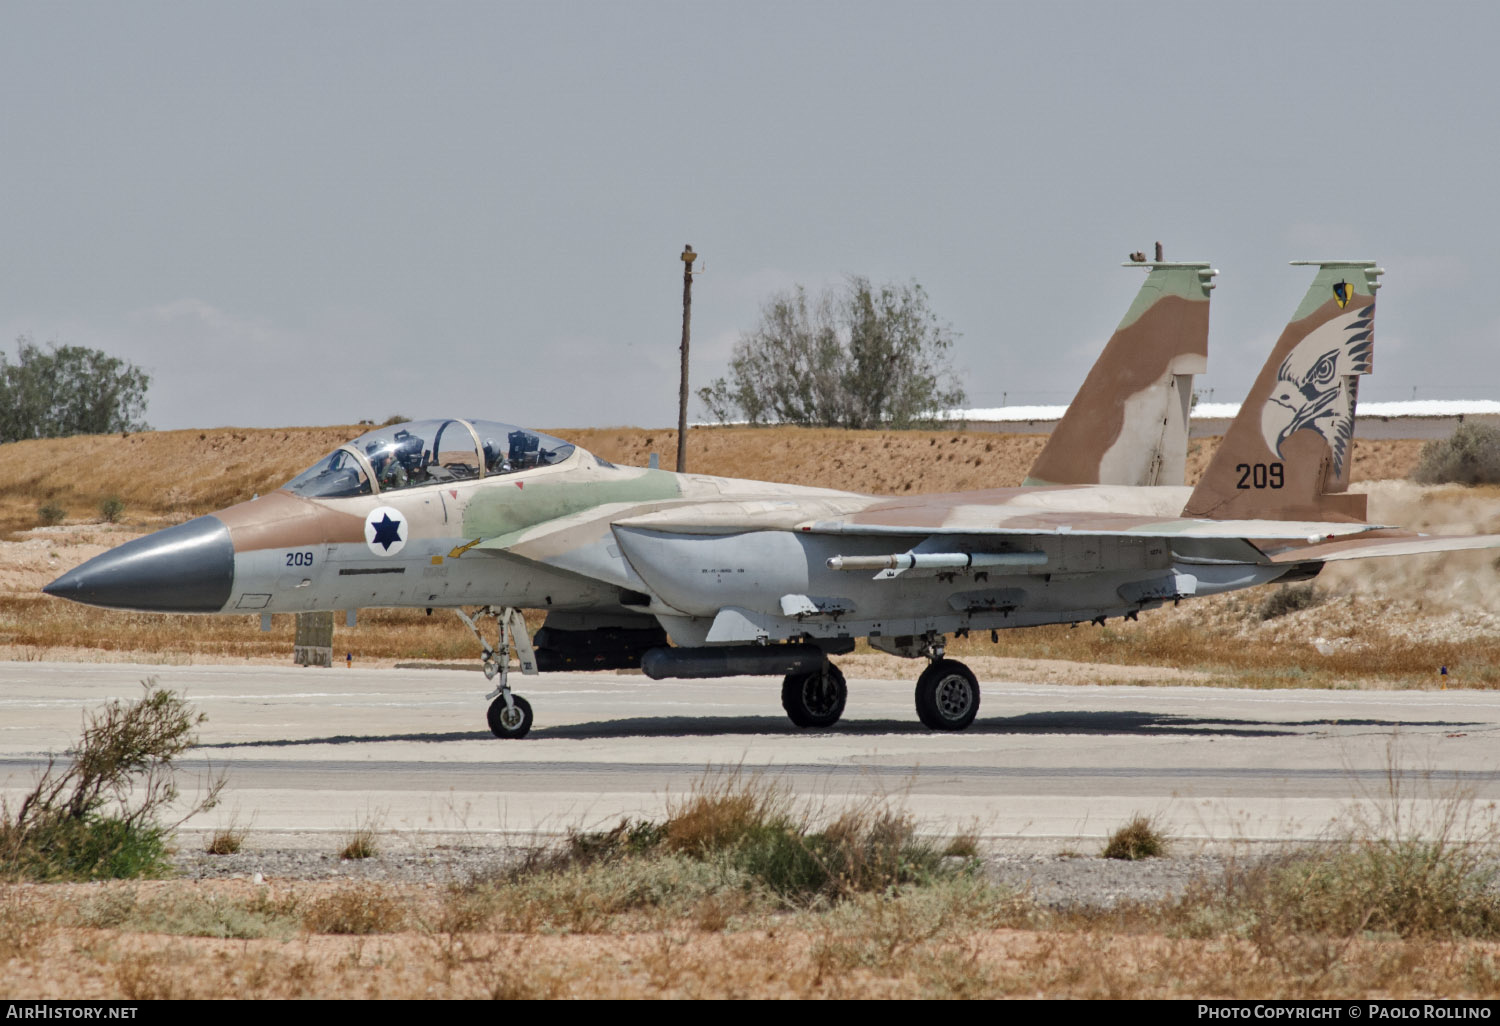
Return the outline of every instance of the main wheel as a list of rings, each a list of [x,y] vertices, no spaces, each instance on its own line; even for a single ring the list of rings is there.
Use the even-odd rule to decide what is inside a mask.
[[[977,714],[980,698],[980,689],[975,675],[960,661],[943,659],[933,662],[920,676],[916,686],[915,698],[917,714],[924,725],[934,730],[962,730],[972,723]]]
[[[512,695],[513,707],[508,708],[503,697],[495,699],[488,709],[487,718],[490,729],[497,738],[508,739],[518,739],[527,735],[533,723],[533,711],[527,700],[517,695]]]
[[[826,663],[822,669],[811,673],[787,675],[784,679],[782,694],[782,704],[792,722],[799,727],[830,727],[839,720],[844,710],[847,698],[847,686],[841,671],[831,663]]]

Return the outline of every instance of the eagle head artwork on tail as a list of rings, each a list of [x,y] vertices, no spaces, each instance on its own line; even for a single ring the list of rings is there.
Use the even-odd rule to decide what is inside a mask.
[[[1382,271],[1372,260],[1293,261],[1318,266],[1318,272],[1305,297],[1286,326],[1183,512],[1189,517],[1323,521],[1364,521],[1366,495],[1348,492],[1359,376],[1372,372],[1375,296]]]
[[[1261,411],[1261,431],[1267,447],[1281,457],[1283,442],[1297,430],[1311,429],[1326,439],[1332,452],[1335,476],[1342,478],[1353,432],[1358,376],[1371,372],[1373,344],[1372,331],[1374,308],[1372,301],[1321,325],[1308,334],[1280,364],[1273,388]]]

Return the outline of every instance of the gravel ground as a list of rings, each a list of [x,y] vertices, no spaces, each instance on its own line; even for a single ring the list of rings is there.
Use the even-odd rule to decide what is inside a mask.
[[[525,847],[503,838],[476,844],[472,837],[455,840],[401,837],[376,840],[377,856],[360,860],[342,860],[337,853],[347,838],[333,835],[282,835],[266,845],[248,845],[236,855],[207,855],[202,849],[207,839],[184,836],[174,862],[187,879],[254,878],[257,873],[267,880],[359,880],[438,884],[489,874],[520,856]],[[993,880],[1029,894],[1042,906],[1053,908],[1108,908],[1123,903],[1153,902],[1181,894],[1190,883],[1219,881],[1230,864],[1245,865],[1247,851],[1193,851],[1134,862],[1105,859],[1096,854],[1101,846],[1096,838],[1080,838],[1075,841],[1011,842],[983,853],[985,871]]]

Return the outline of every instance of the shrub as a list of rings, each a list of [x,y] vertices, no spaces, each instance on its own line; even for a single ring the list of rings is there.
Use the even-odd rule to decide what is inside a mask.
[[[686,800],[669,804],[667,821],[662,826],[665,844],[669,849],[700,857],[732,849],[748,838],[758,838],[768,833],[796,831],[797,825],[788,794],[771,781],[758,777],[745,780],[737,770],[715,778],[706,777],[694,785],[692,793]]]
[[[731,878],[746,880],[781,898],[802,902],[822,898],[837,900],[862,892],[878,892],[909,883],[925,883],[945,875],[958,876],[962,870],[946,863],[938,846],[917,838],[913,818],[878,798],[844,812],[820,830],[795,809],[789,794],[775,782],[756,777],[746,780],[736,771],[697,782],[688,798],[670,803],[664,822],[624,821],[608,832],[572,833],[562,851],[532,853],[505,877],[512,886],[529,877],[575,873],[581,868],[685,859],[714,866]]]
[[[383,893],[375,885],[343,889],[314,901],[304,913],[303,924],[310,932],[327,934],[360,935],[396,932],[403,927],[407,914],[399,901]]]
[[[55,525],[62,522],[66,518],[67,510],[54,502],[48,502],[38,507],[37,513],[40,523],[44,525]]]
[[[1261,602],[1256,611],[1260,620],[1264,621],[1320,605],[1326,597],[1311,583],[1302,585],[1286,585],[1276,589]]]
[[[117,523],[124,512],[125,505],[122,499],[116,495],[111,495],[101,500],[99,504],[99,511],[102,518],[108,523]]]
[[[102,890],[88,898],[76,913],[77,924],[88,928],[126,930],[184,936],[247,939],[270,937],[286,939],[295,933],[302,922],[295,898],[273,899],[267,888],[259,888],[250,896],[195,890],[184,892],[159,892],[156,896],[144,898],[133,889]]]
[[[230,855],[238,853],[242,848],[248,832],[243,828],[232,824],[216,830],[205,847],[205,853],[213,855]]]
[[[1135,861],[1148,858],[1161,857],[1166,854],[1167,842],[1153,818],[1137,814],[1132,820],[1113,834],[1101,854],[1106,858]]]
[[[374,857],[378,854],[373,831],[362,828],[355,831],[348,839],[339,856],[342,860],[361,860]]]
[[[976,858],[980,856],[979,837],[977,830],[965,830],[949,838],[941,853],[946,857]]]
[[[1449,438],[1431,442],[1423,447],[1416,469],[1410,474],[1413,480],[1426,484],[1455,483],[1468,485],[1500,483],[1500,429],[1479,424],[1461,423]]]
[[[338,857],[344,860],[361,860],[375,857],[378,853],[376,840],[380,817],[379,813],[372,812],[362,815],[357,819],[354,830],[345,837],[345,844]]]
[[[167,841],[174,827],[158,823],[158,817],[178,798],[173,761],[196,742],[195,728],[204,721],[177,692],[154,688],[154,678],[143,682],[144,696],[136,701],[115,700],[89,715],[80,742],[66,753],[72,761],[63,769],[51,758],[36,785],[13,814],[8,802],[0,804],[0,875],[44,880],[61,879],[79,880],[161,875],[167,871]],[[177,822],[214,806],[224,782],[221,777],[210,780],[204,793]]]
[[[1490,888],[1495,871],[1461,846],[1439,840],[1406,838],[1369,840],[1291,859],[1270,877],[1271,900],[1302,930],[1343,935],[1369,930],[1402,935],[1446,935],[1494,937],[1500,932],[1500,901]]]

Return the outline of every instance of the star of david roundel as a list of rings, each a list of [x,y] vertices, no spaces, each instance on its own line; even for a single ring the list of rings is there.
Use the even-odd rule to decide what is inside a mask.
[[[409,524],[401,512],[395,508],[382,506],[373,510],[366,515],[364,533],[367,546],[375,555],[386,556],[395,555],[403,548],[409,538]]]

